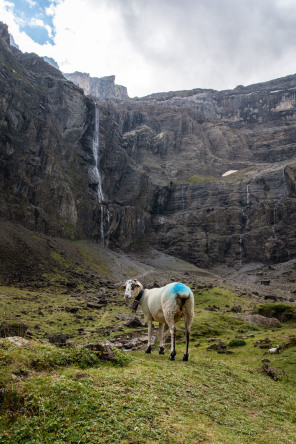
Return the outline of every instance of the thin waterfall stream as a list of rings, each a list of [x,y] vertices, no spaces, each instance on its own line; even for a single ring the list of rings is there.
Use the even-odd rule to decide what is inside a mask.
[[[97,192],[98,200],[100,207],[100,235],[103,247],[105,243],[104,220],[104,197],[102,187],[102,179],[99,167],[99,151],[100,147],[99,142],[99,114],[97,104],[95,104],[95,121],[92,146],[93,154],[95,161],[95,175],[98,183],[97,188]],[[108,209],[107,208],[108,222],[110,218]]]

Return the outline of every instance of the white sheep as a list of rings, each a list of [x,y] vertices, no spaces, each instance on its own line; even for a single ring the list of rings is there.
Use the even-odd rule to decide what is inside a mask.
[[[189,287],[181,283],[172,283],[160,288],[144,289],[142,284],[137,279],[127,280],[125,284],[120,287],[121,290],[125,290],[125,296],[126,300],[135,298],[132,307],[135,312],[140,303],[145,319],[148,324],[148,347],[145,353],[151,353],[152,322],[155,321],[159,323],[159,336],[160,348],[159,353],[164,355],[163,336],[164,325],[167,324],[170,330],[171,338],[171,351],[169,359],[174,361],[176,353],[175,348],[176,329],[175,324],[184,316],[186,331],[186,349],[183,357],[183,361],[188,361],[188,356],[190,328],[193,320],[194,312],[194,297],[192,292]]]
[[[272,348],[268,350],[269,354],[278,354],[279,352],[279,350],[280,346],[278,345],[277,344],[275,348]]]

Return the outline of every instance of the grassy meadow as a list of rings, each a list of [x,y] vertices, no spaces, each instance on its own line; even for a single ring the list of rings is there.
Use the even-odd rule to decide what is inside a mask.
[[[116,362],[102,362],[98,353],[76,347],[61,348],[41,341],[48,324],[51,331],[67,331],[77,344],[89,342],[93,335],[93,340],[112,340],[116,330],[107,338],[102,335],[107,323],[127,331],[117,314],[130,313],[125,306],[116,306],[116,296],[113,304],[91,315],[92,320],[84,320],[82,300],[65,295],[38,294],[38,304],[33,292],[10,289],[10,298],[6,288],[1,289],[5,313],[16,311],[21,306],[28,320],[35,313],[39,328],[27,345],[20,347],[3,340],[0,345],[0,392],[1,408],[0,443],[134,443],[158,442],[163,443],[267,443],[294,443],[296,439],[296,406],[295,402],[296,374],[295,369],[296,355],[295,325],[290,320],[277,329],[261,328],[236,320],[229,307],[239,303],[244,311],[253,311],[257,301],[248,295],[243,297],[222,288],[200,288],[193,286],[196,303],[189,362],[182,362],[184,346],[183,323],[179,324],[176,362],[168,361],[169,352],[159,356],[156,345],[150,356],[142,350],[126,352],[116,351]],[[60,308],[70,303],[78,306],[85,335],[78,331],[74,314]],[[272,347],[278,344],[282,347],[279,354],[269,355],[266,349],[255,347],[257,341],[264,341],[267,337]],[[220,340],[226,346],[227,354],[206,349]],[[269,366],[275,370],[272,376],[264,372],[262,359],[270,359]],[[230,347],[229,343],[238,337],[244,339],[245,345]]]

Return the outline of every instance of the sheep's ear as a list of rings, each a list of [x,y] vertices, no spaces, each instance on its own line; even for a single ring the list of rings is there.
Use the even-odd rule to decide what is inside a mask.
[[[120,290],[125,290],[126,286],[125,284],[120,286]]]
[[[141,285],[139,281],[135,279],[134,281],[133,279],[133,288],[137,287],[141,287]]]

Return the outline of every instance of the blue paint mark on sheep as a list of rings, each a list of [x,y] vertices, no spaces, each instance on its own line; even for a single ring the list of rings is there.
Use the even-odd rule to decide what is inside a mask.
[[[181,283],[177,283],[172,287],[172,291],[175,293],[185,293],[189,294],[191,292],[189,288],[185,285]]]

